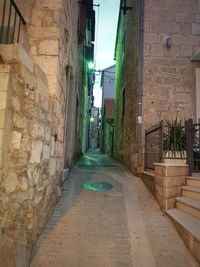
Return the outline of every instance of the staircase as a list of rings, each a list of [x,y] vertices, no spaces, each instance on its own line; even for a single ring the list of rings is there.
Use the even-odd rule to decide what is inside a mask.
[[[165,212],[172,218],[179,233],[184,240],[184,241],[200,264],[200,177],[190,177],[186,179],[186,186],[181,186],[181,196],[176,198],[175,207]]]

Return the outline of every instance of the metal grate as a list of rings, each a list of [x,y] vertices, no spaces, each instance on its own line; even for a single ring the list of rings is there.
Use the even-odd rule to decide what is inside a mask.
[[[110,183],[104,182],[86,182],[88,183],[84,183],[83,186],[84,189],[92,192],[103,192],[111,190],[113,187]]]

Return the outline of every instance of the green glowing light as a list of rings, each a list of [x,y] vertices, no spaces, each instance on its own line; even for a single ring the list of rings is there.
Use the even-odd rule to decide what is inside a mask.
[[[92,192],[102,192],[111,190],[113,187],[112,185],[106,182],[86,182],[88,183],[84,183],[83,186],[84,189]]]
[[[92,122],[94,122],[94,118],[92,116],[90,119],[90,122],[94,123]]]
[[[94,63],[92,62],[88,62],[88,67],[90,70],[94,69]]]

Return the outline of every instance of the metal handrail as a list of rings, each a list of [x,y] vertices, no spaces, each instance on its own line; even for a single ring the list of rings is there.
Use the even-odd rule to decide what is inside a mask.
[[[18,43],[19,41],[21,26],[21,24],[26,25],[26,22],[21,13],[14,0],[4,0],[3,7],[2,20],[0,30],[0,44],[8,44],[16,42]],[[6,2],[9,1],[9,3]],[[8,6],[8,11],[7,9]],[[14,8],[14,13],[13,11]],[[7,26],[7,30],[6,28]]]

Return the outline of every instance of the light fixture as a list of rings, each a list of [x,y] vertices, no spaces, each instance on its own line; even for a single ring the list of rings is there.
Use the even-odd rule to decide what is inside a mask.
[[[91,61],[92,62],[88,62],[88,66],[89,70],[93,70],[94,68],[94,63]]]
[[[91,117],[90,120],[91,123],[95,122],[94,121],[94,117]]]

